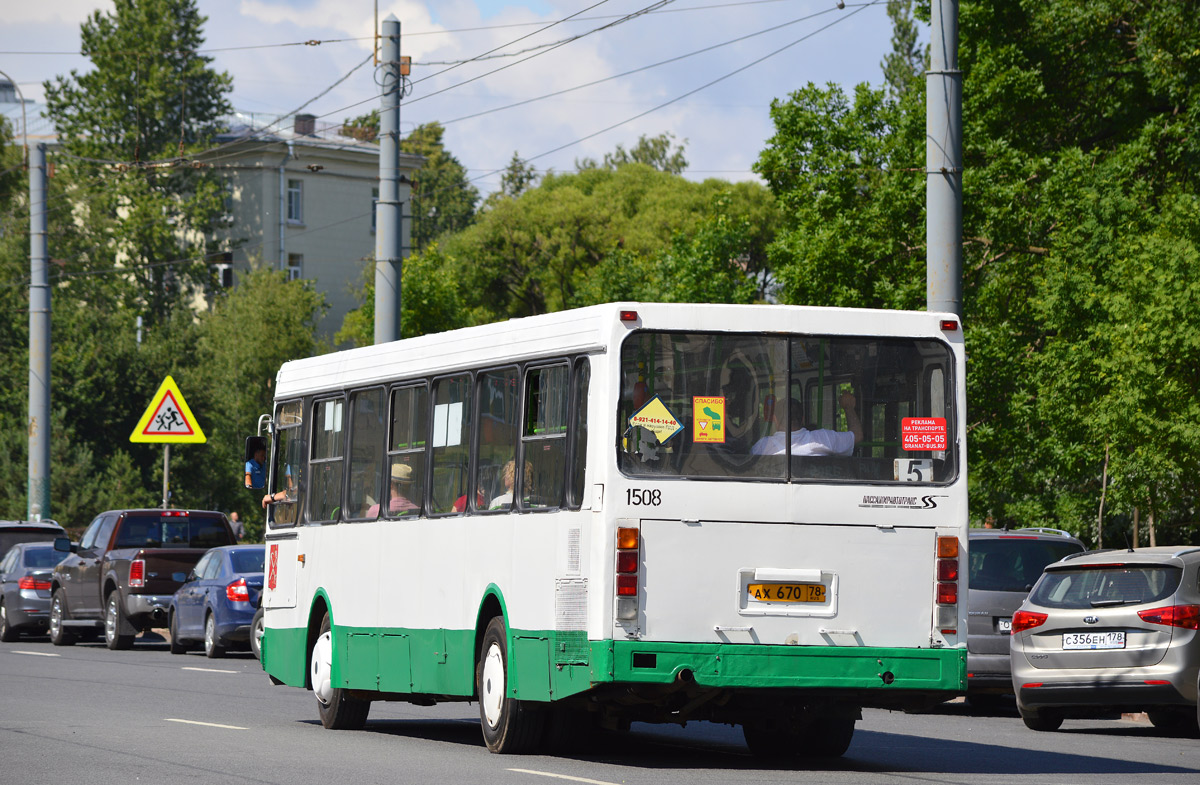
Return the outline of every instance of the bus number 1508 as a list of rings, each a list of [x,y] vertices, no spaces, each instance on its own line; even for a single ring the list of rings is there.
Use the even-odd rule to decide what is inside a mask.
[[[661,503],[661,490],[627,489],[627,504],[634,506],[659,506]]]

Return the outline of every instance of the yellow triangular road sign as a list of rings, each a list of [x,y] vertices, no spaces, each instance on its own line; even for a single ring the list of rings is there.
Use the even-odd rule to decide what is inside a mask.
[[[130,437],[130,442],[141,443],[205,443],[207,439],[187,404],[180,390],[171,376],[167,376],[142,416]]]

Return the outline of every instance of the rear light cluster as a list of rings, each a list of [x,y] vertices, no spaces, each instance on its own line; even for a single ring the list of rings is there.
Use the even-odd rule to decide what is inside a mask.
[[[249,602],[249,590],[244,578],[240,578],[226,586],[226,592],[227,599],[233,602]]]
[[[26,576],[19,579],[17,587],[21,590],[51,590],[51,582],[48,580],[37,579],[30,576]]]
[[[1195,630],[1200,629],[1200,605],[1178,605],[1174,606],[1139,611],[1138,616],[1144,621],[1149,623]]]
[[[638,609],[637,593],[638,589],[638,568],[640,560],[640,533],[638,528],[622,527],[617,529],[616,584],[617,601],[616,618],[625,621],[636,620]]]
[[[957,612],[959,569],[959,539],[953,536],[938,536],[937,540],[936,585],[936,600],[938,607],[938,627],[943,635],[957,635]]]
[[[129,587],[144,587],[145,583],[145,561],[142,559],[136,559],[131,562],[128,583]]]
[[[1044,613],[1023,610],[1019,610],[1013,616],[1011,622],[1011,634],[1016,634],[1022,631],[1040,626],[1046,622],[1048,615]]]
[[[190,512],[182,510],[166,510],[159,513],[160,517],[188,517]]]

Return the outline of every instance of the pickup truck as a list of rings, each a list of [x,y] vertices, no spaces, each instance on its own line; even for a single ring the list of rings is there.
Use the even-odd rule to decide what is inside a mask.
[[[51,574],[50,635],[53,645],[71,645],[78,639],[95,638],[102,630],[108,647],[112,649],[130,649],[138,632],[168,626],[167,610],[175,591],[182,585],[205,552],[213,547],[238,543],[226,516],[220,512],[167,509],[110,510],[97,516],[88,527],[77,545],[62,537],[54,542],[54,549],[70,553]]]

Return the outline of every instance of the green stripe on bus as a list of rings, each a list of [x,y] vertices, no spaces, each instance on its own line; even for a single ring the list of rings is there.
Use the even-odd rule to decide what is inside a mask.
[[[555,631],[511,630],[509,697],[542,702],[562,699],[605,682],[672,684],[683,670],[689,670],[698,685],[729,688],[805,688],[961,691],[967,686],[964,649],[918,649],[879,647],[834,647],[590,640],[586,653],[587,662],[563,662],[559,655],[568,643]],[[334,683],[344,688],[399,693],[418,693],[468,697],[474,693],[475,631],[335,627]],[[303,629],[267,629],[262,646],[264,669],[287,685],[304,686],[306,680],[307,632]],[[892,683],[884,684],[884,673],[892,673]]]

